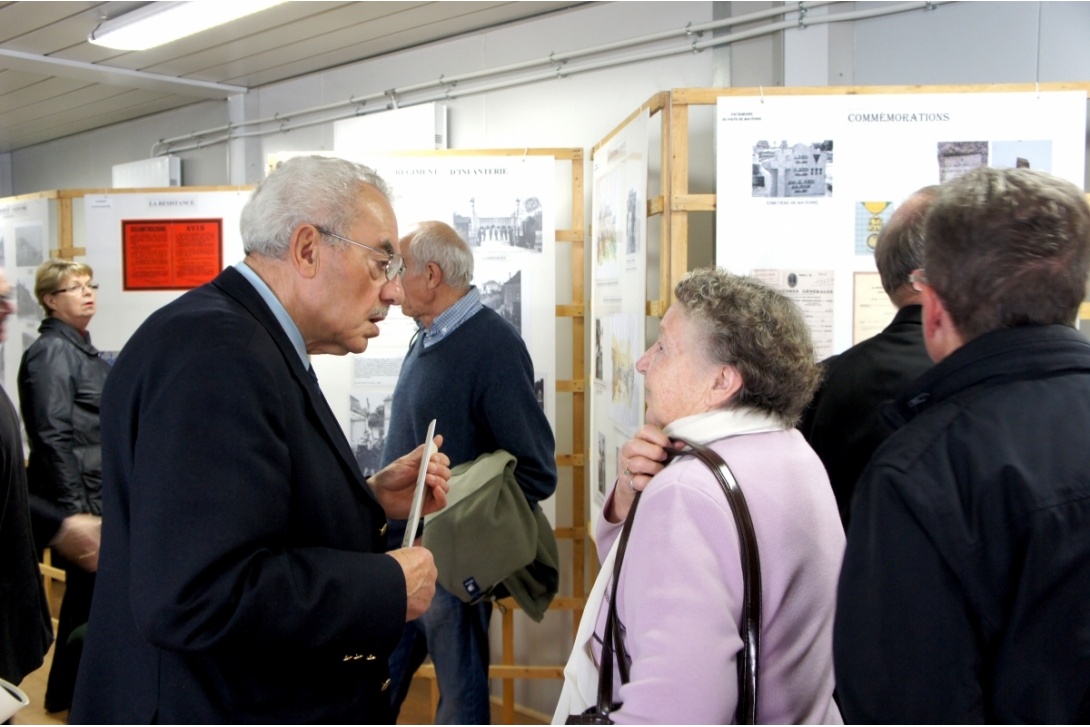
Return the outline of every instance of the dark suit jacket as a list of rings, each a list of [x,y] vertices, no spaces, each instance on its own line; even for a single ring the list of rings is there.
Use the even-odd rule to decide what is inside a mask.
[[[252,285],[231,267],[209,284],[190,292],[152,315],[126,345],[109,375],[103,396],[104,524],[100,568],[72,713],[72,722],[138,723],[377,722],[388,720],[387,659],[402,632],[406,606],[405,581],[397,562],[383,554],[385,514],[362,479],[343,433],[286,335]]]
[[[53,639],[52,627],[39,566],[40,547],[35,544],[32,534],[32,515],[28,496],[23,446],[18,417],[6,392],[0,391],[0,553],[4,562],[0,568],[0,678],[18,685],[26,675],[40,667]]]
[[[876,448],[893,431],[882,416],[883,406],[897,397],[906,386],[933,365],[923,342],[921,319],[922,306],[914,305],[900,309],[891,323],[880,333],[823,362],[824,376],[822,385],[803,417],[800,429],[826,467],[845,529],[850,521],[850,507],[855,485]]]

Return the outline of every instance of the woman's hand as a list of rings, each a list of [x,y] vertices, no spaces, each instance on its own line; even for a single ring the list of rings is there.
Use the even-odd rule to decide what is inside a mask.
[[[101,517],[87,513],[82,513],[66,517],[49,545],[63,557],[88,572],[96,572],[98,564],[102,521]]]
[[[614,523],[623,521],[629,512],[636,492],[645,489],[652,478],[664,468],[668,454],[664,448],[671,444],[669,438],[656,425],[644,424],[634,437],[625,442],[619,451],[617,464],[618,478],[613,490],[612,496],[606,504],[605,516],[608,521]]]
[[[424,453],[425,443],[392,462],[369,478],[368,483],[388,518],[403,519],[408,518],[414,494],[420,463]],[[436,435],[434,439],[435,449],[428,463],[426,479],[426,491],[421,514],[426,515],[436,512],[446,506],[446,494],[449,490],[450,458],[438,450],[443,441],[442,435]]]

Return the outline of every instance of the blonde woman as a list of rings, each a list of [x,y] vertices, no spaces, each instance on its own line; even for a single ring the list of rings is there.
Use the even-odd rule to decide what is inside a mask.
[[[36,273],[35,294],[46,315],[39,328],[40,337],[24,352],[18,375],[20,405],[31,449],[27,472],[30,491],[55,505],[65,517],[82,513],[101,516],[101,470],[99,404],[109,367],[91,343],[88,326],[96,311],[96,288],[90,267],[84,263],[52,259],[40,265]],[[87,562],[60,561],[66,572],[66,588],[61,610],[53,662],[48,681],[45,705],[47,712],[67,711],[71,704],[79,650],[68,643],[72,632],[87,622],[95,575],[87,571]],[[97,553],[86,553],[86,559],[97,559]]]

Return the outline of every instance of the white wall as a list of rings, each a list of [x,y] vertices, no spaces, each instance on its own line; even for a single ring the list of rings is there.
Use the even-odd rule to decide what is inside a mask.
[[[788,85],[970,84],[974,83],[1090,80],[1090,45],[1084,42],[1090,23],[1090,3],[971,2],[850,23],[788,30],[777,38],[749,41],[734,52],[692,53],[448,101],[451,148],[584,147],[588,185],[590,148],[656,92],[681,87],[705,87],[734,78],[737,86],[781,82]],[[146,158],[157,140],[240,120],[285,113],[382,90],[529,59],[710,21],[717,12],[745,13],[764,4],[695,2],[623,2],[593,4],[553,16],[500,28],[262,88],[230,102],[209,102],[10,153],[11,195],[60,188],[109,186],[111,165]],[[265,155],[279,151],[332,149],[332,124],[182,153],[184,185],[250,184],[262,177]],[[570,646],[572,624],[568,614],[550,614],[542,625],[522,626],[516,640],[519,661],[543,664],[562,663]],[[714,191],[712,114],[693,109],[690,155],[693,191]],[[550,714],[560,689],[557,681],[521,681],[516,691],[518,702]],[[712,245],[710,221],[695,226],[698,241],[690,259],[705,259]],[[812,11],[830,14],[873,7],[879,3],[855,3]],[[5,155],[0,155],[0,192],[4,191]],[[570,447],[570,434],[559,433],[560,448]],[[557,512],[566,512],[568,498],[561,498]],[[571,417],[558,409],[558,422]],[[557,360],[571,360],[562,349]]]
[[[840,24],[807,27],[804,31],[785,33],[785,86],[834,85],[958,85],[962,84],[1080,82],[1090,81],[1090,45],[1085,42],[1090,23],[1090,2],[953,2],[929,9]],[[895,3],[857,2],[843,10],[839,5],[810,11],[815,14],[871,9]],[[1090,167],[1083,187],[1090,190]]]
[[[267,116],[302,106],[314,106],[416,83],[548,56],[551,51],[563,52],[711,20],[711,2],[651,2],[602,4],[400,53],[327,72],[318,79],[297,79],[259,90],[259,115]],[[542,82],[523,87],[448,100],[451,148],[591,147],[655,93],[672,87],[709,84],[711,76],[711,53],[680,56]],[[264,153],[296,149],[328,149],[332,147],[331,125],[263,137]]]
[[[1090,48],[1084,38],[1090,23],[1090,2],[954,2],[926,10],[862,20],[846,25],[815,25],[796,33],[787,33],[785,86],[1016,83],[1083,81],[1090,79]],[[830,6],[810,11],[812,16],[878,8],[894,4],[885,2],[856,2],[853,7]]]
[[[112,165],[149,158],[152,154],[152,147],[158,140],[209,128],[227,123],[227,103],[220,101],[206,101],[181,109],[162,113],[10,152],[14,195],[57,189],[97,188],[108,189],[112,183]],[[188,186],[228,185],[227,147],[216,145],[183,155],[182,184]]]

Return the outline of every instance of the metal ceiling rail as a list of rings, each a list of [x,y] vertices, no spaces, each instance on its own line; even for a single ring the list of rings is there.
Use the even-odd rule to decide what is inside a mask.
[[[856,11],[817,16],[808,15],[808,11],[815,7],[837,4],[838,0],[822,0],[813,2],[801,2],[721,20],[655,33],[625,40],[494,68],[451,76],[440,75],[437,79],[372,93],[298,111],[214,127],[176,137],[161,139],[152,146],[151,156],[187,151],[239,139],[280,133],[401,107],[440,101],[676,55],[700,52],[706,49],[794,28],[801,29],[814,25],[851,21],[923,9],[928,10],[955,0],[921,0]],[[665,48],[575,64],[571,61],[595,55],[681,38],[682,43]],[[757,28],[702,39],[705,32],[798,13],[797,18],[763,25]],[[504,79],[505,75],[540,67],[546,70]],[[494,82],[459,87],[460,82],[494,78]],[[268,127],[250,131],[239,131],[250,126]],[[337,110],[341,112],[313,118],[305,118]],[[382,105],[365,106],[374,101],[385,101]]]

